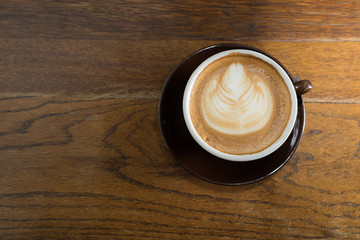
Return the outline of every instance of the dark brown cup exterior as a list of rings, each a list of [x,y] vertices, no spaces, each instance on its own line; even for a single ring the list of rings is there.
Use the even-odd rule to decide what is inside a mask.
[[[308,80],[301,80],[299,81],[294,83],[294,87],[297,95],[301,95],[306,93],[310,91],[312,89],[312,85],[310,81]]]

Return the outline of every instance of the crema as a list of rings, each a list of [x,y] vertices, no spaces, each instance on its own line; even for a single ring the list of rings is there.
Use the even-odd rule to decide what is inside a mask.
[[[219,151],[231,154],[250,154],[262,151],[268,147],[278,139],[289,121],[291,110],[291,100],[289,91],[284,80],[274,67],[268,63],[254,56],[240,53],[232,53],[209,64],[199,75],[196,80],[192,89],[190,101],[190,114],[191,120],[196,130],[202,139],[208,144]]]

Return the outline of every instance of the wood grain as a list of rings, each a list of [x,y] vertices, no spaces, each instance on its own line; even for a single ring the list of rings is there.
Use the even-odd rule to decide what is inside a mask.
[[[1,113],[3,123],[9,123],[1,133],[0,152],[2,156],[0,205],[1,210],[0,227],[0,237],[8,239],[17,239],[23,236],[40,236],[44,238],[71,238],[75,236],[93,239],[150,239],[154,238],[171,239],[194,239],[254,238],[261,239],[286,238],[358,238],[360,225],[358,210],[360,202],[357,173],[360,169],[356,159],[360,159],[359,104],[347,104],[307,103],[307,127],[298,151],[284,168],[270,178],[258,183],[241,187],[224,187],[205,182],[188,173],[177,164],[164,145],[157,122],[157,100],[92,99],[31,97],[26,107],[16,103],[23,103],[22,99],[4,99],[0,101],[4,105],[19,106]],[[311,146],[318,142],[316,150]]]
[[[0,40],[0,51],[3,55],[0,59],[0,79],[1,91],[5,96],[20,95],[41,95],[99,97],[114,97],[143,99],[150,98],[155,99],[159,98],[163,86],[172,71],[180,61],[197,50],[220,42],[215,41],[143,41],[139,42],[111,40],[104,41],[92,40]],[[360,42],[275,42],[240,42],[264,50],[282,62],[294,77],[311,80],[316,90],[304,95],[305,101],[310,102],[335,102],[360,103],[360,70],[356,64],[360,59]]]
[[[272,40],[276,39],[296,41],[303,40],[317,40],[326,41],[347,40],[356,41],[360,40],[359,21],[360,2],[356,1],[331,1],[319,0],[315,2],[310,0],[300,1],[267,1],[263,0],[257,1],[246,0],[236,1],[202,1],[196,0],[174,1],[128,0],[119,2],[114,0],[100,1],[60,1],[52,0],[43,2],[39,0],[33,1],[20,0],[12,1],[4,0],[1,4],[0,13],[3,36],[9,38],[17,38],[94,39],[131,39],[135,40],[152,39],[183,39],[246,40]]]
[[[360,239],[360,192],[358,177],[360,169],[360,74],[358,66],[360,47],[360,3],[356,1],[218,1],[154,1],[150,0],[94,1],[49,0],[45,1],[3,0],[0,6],[0,239],[244,239]],[[250,185],[234,187],[216,185],[202,180],[189,173],[176,162],[162,139],[157,118],[159,98],[167,78],[179,62],[198,49],[222,42],[232,42],[246,44],[262,49],[281,61],[295,78],[312,80],[314,90],[304,96],[306,115],[306,124],[303,138],[296,152],[286,165],[271,177]]]

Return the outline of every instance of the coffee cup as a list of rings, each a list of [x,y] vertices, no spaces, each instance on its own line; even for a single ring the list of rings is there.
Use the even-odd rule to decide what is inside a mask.
[[[309,91],[313,87],[309,81],[303,80],[294,83],[287,72],[280,63],[269,55],[261,51],[245,49],[232,49],[215,54],[204,61],[197,67],[190,77],[184,90],[183,103],[183,114],[187,128],[195,141],[205,150],[211,154],[222,159],[240,162],[256,160],[266,157],[278,149],[286,140],[292,132],[297,116],[298,96]]]

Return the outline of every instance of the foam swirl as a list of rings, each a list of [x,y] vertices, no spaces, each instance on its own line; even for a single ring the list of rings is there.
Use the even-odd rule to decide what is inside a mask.
[[[223,133],[230,134],[247,134],[259,130],[265,126],[271,119],[273,108],[274,100],[270,90],[266,83],[260,77],[250,77],[244,70],[243,66],[239,63],[232,63],[223,76],[211,80],[204,90],[202,98],[202,112],[207,123],[213,128]]]

